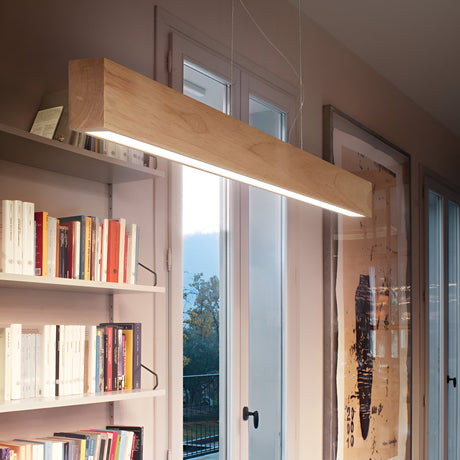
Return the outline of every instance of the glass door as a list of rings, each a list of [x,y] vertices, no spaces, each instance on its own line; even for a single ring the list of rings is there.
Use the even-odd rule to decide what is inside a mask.
[[[458,420],[460,413],[457,382],[459,362],[459,317],[460,255],[459,248],[460,238],[458,201],[452,199],[452,194],[441,192],[436,188],[429,188],[427,192],[428,260],[427,272],[428,278],[427,292],[428,334],[428,410],[427,417],[428,439],[428,458],[434,460],[442,459],[455,460],[459,458],[459,425]]]
[[[259,423],[256,427],[256,419],[249,421],[249,460],[279,460],[283,458],[283,432],[285,423],[283,407],[284,369],[284,268],[284,220],[283,215],[284,199],[278,195],[250,187],[249,192],[249,286],[248,319],[249,335],[248,410],[258,415]],[[273,136],[284,140],[286,135],[286,114],[274,106],[254,96],[249,97],[249,124]]]
[[[226,278],[226,230],[221,216],[225,215],[222,194],[224,180],[214,175],[187,167],[182,167],[182,196],[183,300],[183,458],[204,458],[214,460],[225,458],[226,431],[226,384],[228,376],[226,370]],[[229,86],[227,82],[186,60],[183,67],[183,90],[184,94],[225,113],[229,110]]]

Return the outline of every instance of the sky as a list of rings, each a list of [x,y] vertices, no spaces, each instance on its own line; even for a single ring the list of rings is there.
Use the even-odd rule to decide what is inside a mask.
[[[183,237],[195,234],[207,234],[219,232],[219,222],[220,178],[214,175],[190,168],[184,166],[183,171]]]

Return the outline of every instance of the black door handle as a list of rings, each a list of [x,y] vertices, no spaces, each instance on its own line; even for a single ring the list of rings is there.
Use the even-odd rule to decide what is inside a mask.
[[[259,415],[258,411],[256,411],[250,412],[247,406],[243,407],[243,420],[247,421],[249,418],[249,416],[253,416],[253,424],[255,429],[257,429],[259,425]]]
[[[456,377],[450,378],[452,377],[447,376],[447,383],[448,385],[451,380],[453,382],[453,386],[455,389],[457,385],[457,381]]]

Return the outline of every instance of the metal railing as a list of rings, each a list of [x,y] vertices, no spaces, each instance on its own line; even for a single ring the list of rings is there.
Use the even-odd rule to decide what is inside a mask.
[[[219,451],[219,374],[207,374],[205,375],[192,375],[183,377],[183,426],[184,430],[183,447],[183,459],[194,458]]]

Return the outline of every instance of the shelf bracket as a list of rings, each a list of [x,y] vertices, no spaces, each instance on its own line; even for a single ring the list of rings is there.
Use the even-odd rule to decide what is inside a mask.
[[[152,274],[154,275],[154,277],[153,286],[157,286],[157,279],[158,277],[156,272],[143,264],[140,262],[138,262],[138,265],[148,271]]]
[[[153,388],[153,390],[157,389],[159,383],[158,374],[157,374],[149,368],[142,364],[141,363],[141,367],[148,371],[150,373],[155,377],[155,384]]]

